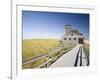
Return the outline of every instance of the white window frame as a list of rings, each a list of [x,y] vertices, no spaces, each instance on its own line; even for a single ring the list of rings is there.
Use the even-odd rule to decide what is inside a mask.
[[[47,77],[54,77],[63,76],[63,77],[67,75],[71,76],[74,75],[80,75],[80,73],[85,75],[90,74],[96,72],[96,65],[97,67],[96,62],[96,54],[93,53],[96,53],[96,45],[95,47],[97,37],[95,36],[96,34],[96,30],[95,25],[96,27],[96,23],[95,20],[96,22],[95,15],[96,11],[95,7],[91,6],[88,6],[84,5],[86,6],[75,5],[71,4],[73,5],[61,4],[47,4],[43,3],[39,4],[30,2],[30,0],[27,4],[27,1],[19,1],[13,0],[12,5],[12,54],[11,52],[12,60],[11,65],[12,67],[11,72],[11,76],[12,80],[34,80],[32,79],[37,80],[38,78],[45,79]],[[90,41],[91,39],[90,44],[91,44],[90,49],[90,53],[91,53],[90,57],[91,65],[88,67],[83,67],[85,68],[80,67],[76,68],[69,67],[65,68],[58,68],[42,69],[34,69],[22,70],[21,67],[22,63],[21,65],[21,57],[20,52],[22,47],[20,46],[21,42],[21,23],[22,25],[21,21],[21,17],[22,15],[20,14],[22,10],[28,10],[45,11],[62,12],[66,12],[83,13],[89,13],[90,15]]]

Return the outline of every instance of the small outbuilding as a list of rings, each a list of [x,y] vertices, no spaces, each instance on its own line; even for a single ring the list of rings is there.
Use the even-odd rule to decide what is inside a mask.
[[[65,35],[61,37],[63,38],[61,40],[64,45],[69,44],[69,45],[74,44],[83,44],[84,42],[84,37],[82,33],[75,29],[73,29],[72,30],[71,25],[67,24],[69,25],[65,25]]]

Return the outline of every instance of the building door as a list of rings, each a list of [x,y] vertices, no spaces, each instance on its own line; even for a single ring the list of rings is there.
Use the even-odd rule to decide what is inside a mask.
[[[83,38],[79,38],[79,44],[83,44]]]

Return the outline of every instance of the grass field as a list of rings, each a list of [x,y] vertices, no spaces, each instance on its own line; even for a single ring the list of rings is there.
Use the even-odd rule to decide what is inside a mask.
[[[84,42],[83,46],[85,50],[87,55],[89,55],[89,42]]]
[[[31,59],[35,57],[40,56],[45,54],[49,54],[49,52],[50,52],[54,49],[58,47],[60,44],[59,40],[53,39],[31,39],[27,40],[23,40],[23,44],[22,47],[23,45],[22,52],[22,60],[23,62]],[[21,67],[26,68],[32,67],[31,68],[35,67],[40,64],[41,64],[46,61],[47,61],[47,58],[43,58],[45,59],[41,59],[38,61],[34,62],[30,64],[24,65]]]
[[[56,49],[56,48],[61,46],[61,42],[59,40],[55,39],[30,39],[28,40],[23,40],[23,44],[22,47],[23,45],[22,52],[22,61],[24,62],[31,59],[35,57],[41,56],[47,54],[49,54]],[[59,51],[55,52],[54,53],[54,54],[48,56],[50,57],[46,57],[42,59],[40,59],[37,61],[27,64],[22,65],[23,70],[24,69],[27,69],[34,68],[42,64],[52,58],[58,55],[59,53]],[[60,52],[65,51],[67,52],[68,51],[74,47],[76,45],[70,45],[70,48],[69,46],[67,47],[63,47],[61,50],[60,48]],[[64,54],[63,52],[60,56]]]
[[[53,39],[34,39],[32,40],[23,40],[23,50],[21,51],[23,51],[22,55],[23,57],[23,61],[25,61],[33,58],[34,57],[39,56],[44,54],[48,54],[51,50],[59,46],[60,44],[59,40]]]
[[[91,46],[89,45],[89,41],[85,41],[87,42],[84,42],[83,46],[86,53],[85,55],[87,56],[88,66],[90,61],[89,60],[90,55],[89,57],[90,53],[89,49],[90,50],[89,48]]]

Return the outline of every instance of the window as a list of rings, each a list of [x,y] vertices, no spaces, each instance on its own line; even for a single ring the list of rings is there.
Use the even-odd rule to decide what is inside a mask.
[[[70,35],[73,36],[73,34]]]
[[[76,40],[76,38],[73,39]]]
[[[71,38],[68,39],[71,40]]]
[[[66,38],[63,39],[66,40]]]

